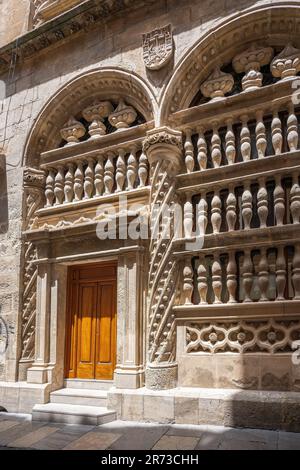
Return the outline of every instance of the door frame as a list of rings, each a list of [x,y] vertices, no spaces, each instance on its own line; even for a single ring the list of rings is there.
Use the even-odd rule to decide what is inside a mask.
[[[65,320],[64,363],[64,379],[69,379],[68,375],[70,370],[70,358],[72,345],[71,344],[72,336],[71,332],[72,324],[72,308],[73,304],[72,299],[72,272],[77,269],[83,268],[107,267],[114,266],[116,269],[116,273],[114,278],[115,282],[115,292],[113,300],[115,313],[114,330],[114,359],[113,365],[115,370],[117,362],[117,337],[118,325],[117,327],[118,315],[117,309],[118,301],[118,259],[112,259],[110,260],[105,260],[101,261],[76,263],[72,264],[67,267],[66,311]],[[100,379],[103,380],[113,380],[114,376],[114,371],[112,379]],[[75,337],[77,338],[78,333],[76,330]],[[90,379],[81,379],[85,381]],[[98,380],[94,378],[93,380]]]

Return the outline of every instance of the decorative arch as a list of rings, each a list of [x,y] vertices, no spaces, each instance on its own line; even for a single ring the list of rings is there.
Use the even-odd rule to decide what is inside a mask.
[[[221,67],[230,63],[234,57],[255,43],[265,46],[271,46],[281,50],[289,41],[296,47],[300,48],[300,12],[298,7],[291,2],[290,5],[276,5],[263,7],[255,11],[251,10],[244,14],[236,13],[232,19],[220,22],[219,26],[211,28],[209,32],[205,32],[199,40],[187,53],[179,63],[162,96],[158,121],[160,125],[170,125],[170,115],[178,111],[190,107],[193,99],[199,90],[202,83],[217,66]]]
[[[121,98],[125,99],[127,104],[132,106],[142,115],[146,122],[152,121],[155,117],[157,113],[157,105],[153,93],[144,81],[136,75],[117,68],[107,68],[103,69],[91,70],[80,75],[63,86],[46,104],[38,116],[34,125],[28,137],[23,158],[23,165],[38,169],[39,163],[39,157],[41,153],[59,147],[61,140],[60,131],[71,116],[76,116],[81,113],[84,108],[94,103],[95,100],[105,100],[109,99],[117,101]]]

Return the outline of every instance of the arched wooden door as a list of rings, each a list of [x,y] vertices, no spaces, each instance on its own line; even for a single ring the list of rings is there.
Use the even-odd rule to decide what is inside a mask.
[[[117,266],[115,262],[94,264],[69,267],[68,272],[67,320],[66,335],[66,378],[112,380],[116,362],[116,306]]]

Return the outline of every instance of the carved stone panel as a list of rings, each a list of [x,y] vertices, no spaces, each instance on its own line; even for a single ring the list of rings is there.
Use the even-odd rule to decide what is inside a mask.
[[[150,32],[143,35],[143,52],[144,62],[146,67],[151,70],[157,70],[161,68],[167,64],[170,60],[174,52],[171,24],[168,25],[154,30]]]

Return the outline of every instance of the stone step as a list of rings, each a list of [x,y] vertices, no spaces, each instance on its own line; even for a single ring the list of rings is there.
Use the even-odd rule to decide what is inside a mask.
[[[68,424],[75,424],[98,425],[107,423],[116,420],[116,414],[115,412],[104,407],[87,406],[56,403],[49,403],[47,404],[37,404],[33,407],[32,414],[32,420],[35,421],[54,422]]]
[[[81,389],[98,390],[109,390],[113,385],[113,381],[111,380],[93,380],[89,379],[85,380],[79,379],[65,379],[64,382],[64,387],[67,388]]]
[[[55,391],[50,394],[50,403],[61,403],[73,405],[79,405],[101,407],[107,407],[107,390],[82,389],[72,388],[65,388]]]

